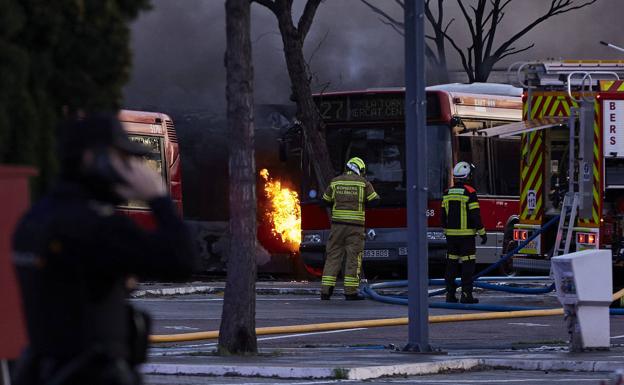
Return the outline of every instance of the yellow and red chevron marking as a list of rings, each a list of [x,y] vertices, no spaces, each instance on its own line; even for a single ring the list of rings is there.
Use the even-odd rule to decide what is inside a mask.
[[[593,153],[593,192],[593,201],[592,214],[590,218],[579,218],[578,221],[579,226],[590,227],[600,227],[600,218],[602,211],[602,195],[603,195],[601,178],[603,145],[602,140],[601,120],[600,111],[600,102],[596,100],[594,108],[594,125],[593,129],[594,133]]]
[[[544,166],[543,162],[544,148],[544,132],[541,130],[522,135],[521,142],[521,183],[520,208],[520,219],[521,223],[541,224],[543,217],[543,192]],[[530,210],[528,199],[530,191],[534,191],[536,196],[534,209]]]
[[[543,161],[544,151],[544,137],[543,131],[539,131],[522,135],[521,148],[522,148],[521,175],[520,218],[522,223],[542,224],[543,218],[543,182],[545,166]],[[570,109],[579,105],[569,98],[566,93],[548,92],[534,93],[532,99],[531,108],[529,112],[529,104],[525,102],[523,111],[525,120],[549,117],[566,117],[570,115]],[[599,104],[596,102],[594,124],[594,147],[593,174],[594,182],[592,218],[579,218],[579,225],[590,227],[599,227],[602,204],[601,199],[601,180],[600,171],[602,167],[601,161],[602,147],[602,141],[599,116]],[[535,191],[537,197],[536,206],[532,213],[528,210],[527,199],[528,193],[531,189]]]
[[[608,81],[604,80],[599,82],[600,86],[600,91],[603,92],[624,92],[624,81],[622,80],[610,80]]]

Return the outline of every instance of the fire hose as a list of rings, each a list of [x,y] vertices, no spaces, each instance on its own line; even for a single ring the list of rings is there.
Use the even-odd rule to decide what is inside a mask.
[[[256,328],[256,335],[284,334],[313,332],[359,328],[387,327],[392,326],[402,326],[407,325],[409,321],[407,317],[396,318],[354,321],[325,323],[281,326]],[[429,316],[429,323],[462,322],[471,321],[505,319],[564,315],[563,308],[555,308],[553,309],[509,311],[505,312],[473,313]],[[215,331],[210,331],[165,335],[154,335],[150,336],[150,342],[154,343],[177,342],[194,341],[218,338],[219,332]],[[624,295],[624,288],[613,295],[613,300],[621,299]]]

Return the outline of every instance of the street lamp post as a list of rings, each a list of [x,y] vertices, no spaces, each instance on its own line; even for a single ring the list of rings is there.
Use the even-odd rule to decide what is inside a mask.
[[[427,223],[426,211],[427,205],[426,108],[425,77],[425,0],[406,0],[405,5],[405,69],[406,85],[405,100],[407,171],[408,271],[408,296],[409,340],[403,351],[418,352],[430,352],[428,329],[428,276]]]

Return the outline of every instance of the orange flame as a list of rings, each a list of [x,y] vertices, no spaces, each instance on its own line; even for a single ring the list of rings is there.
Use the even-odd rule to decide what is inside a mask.
[[[301,212],[299,200],[297,192],[281,186],[280,180],[276,181],[269,177],[269,173],[267,169],[261,169],[260,174],[265,181],[264,191],[266,196],[270,202],[270,208],[266,215],[272,225],[272,233],[284,243],[292,245],[293,251],[297,250],[301,241]]]

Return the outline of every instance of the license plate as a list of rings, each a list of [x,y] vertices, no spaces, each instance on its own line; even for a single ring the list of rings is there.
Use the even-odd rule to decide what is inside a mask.
[[[387,249],[379,249],[377,250],[364,250],[364,255],[363,253],[364,258],[388,258],[389,256],[389,250]]]

